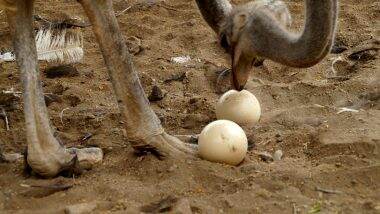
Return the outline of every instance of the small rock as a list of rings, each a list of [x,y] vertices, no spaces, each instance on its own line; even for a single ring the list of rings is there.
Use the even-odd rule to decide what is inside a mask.
[[[225,199],[224,202],[228,208],[233,208],[234,206],[233,202],[231,200],[227,199]]]
[[[175,74],[173,75],[169,78],[165,80],[164,79],[164,83],[169,83],[173,81],[184,81],[187,77],[187,72],[182,72],[184,73]]]
[[[282,150],[276,150],[274,154],[273,155],[273,160],[276,161],[280,161],[282,158],[283,154]]]
[[[6,162],[13,163],[18,161],[23,160],[24,156],[22,154],[16,153],[5,153],[2,155],[2,159]]]
[[[178,166],[174,164],[174,166],[173,164],[170,168],[169,166],[169,169],[166,171],[171,172],[175,171],[178,167]]]
[[[148,98],[150,102],[151,101],[153,102],[155,101],[159,101],[163,99],[165,95],[164,94],[162,90],[157,86],[155,86],[157,85],[153,86],[151,93]]]
[[[142,50],[142,44],[140,39],[134,36],[133,36],[126,38],[126,44],[128,48],[128,50],[131,54],[135,55],[141,52]]]
[[[62,101],[61,97],[57,95],[52,93],[47,93],[49,94],[44,94],[44,98],[45,100],[46,106],[51,106],[49,105],[55,102],[60,103],[62,102]]]
[[[259,156],[262,161],[269,162],[273,162],[274,159],[273,158],[271,154],[267,152],[262,152],[258,153]]]
[[[90,202],[92,203],[84,203],[73,205],[67,206],[65,209],[65,214],[82,214],[91,213],[96,209],[97,205],[95,202]]]
[[[177,203],[178,199],[177,197],[170,195],[158,201],[153,202],[140,208],[141,211],[147,213],[158,213],[170,211],[175,204]]]
[[[173,207],[170,213],[179,214],[191,214],[193,213],[191,209],[190,202],[186,199],[179,199],[175,205]]]
[[[84,169],[88,170],[93,168],[94,166],[99,165],[101,164],[104,156],[102,149],[95,147],[90,147],[88,148],[84,148],[80,149],[74,148],[68,148],[68,151],[73,154],[76,154],[79,166],[83,169]]]
[[[51,78],[68,77],[72,77],[79,76],[79,74],[78,70],[74,67],[70,65],[61,65],[59,66],[54,66],[46,69],[44,72],[47,78]]]

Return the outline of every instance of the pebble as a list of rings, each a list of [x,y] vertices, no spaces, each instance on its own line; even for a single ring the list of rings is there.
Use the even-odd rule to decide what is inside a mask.
[[[267,152],[261,152],[257,154],[259,155],[259,156],[262,161],[268,162],[272,162],[274,160],[271,154]]]
[[[57,102],[57,103],[61,103],[62,101],[61,97],[58,95],[51,93],[47,94],[44,94],[44,98],[46,105],[46,106],[50,106],[50,104]]]
[[[128,48],[128,50],[131,54],[135,55],[141,52],[142,50],[142,43],[140,39],[134,36],[133,36],[126,38],[126,44]]]
[[[233,208],[234,206],[233,202],[231,200],[227,199],[224,200],[224,201],[228,208]]]
[[[178,167],[178,166],[174,164],[174,166],[173,164],[170,168],[169,166],[169,169],[166,171],[171,172],[175,171]]]
[[[190,202],[186,199],[179,199],[175,205],[173,207],[171,211],[171,213],[182,214],[192,214],[191,205],[190,207]]]
[[[96,209],[97,205],[95,202],[91,202],[89,203],[84,203],[72,205],[67,206],[65,209],[65,214],[84,214],[91,213]]]
[[[163,99],[165,95],[164,95],[163,91],[159,87],[155,85],[156,86],[153,86],[151,93],[148,98],[150,102],[151,101],[153,102],[155,101],[159,101]]]
[[[273,155],[273,160],[276,161],[280,161],[282,158],[283,154],[282,150],[276,150],[274,154]]]

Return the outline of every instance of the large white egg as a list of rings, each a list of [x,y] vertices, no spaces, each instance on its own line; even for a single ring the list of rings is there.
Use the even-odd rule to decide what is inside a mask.
[[[237,124],[231,121],[227,120],[217,120],[207,125],[202,131],[198,139],[198,151],[200,156],[204,159],[214,162],[224,163],[232,165],[236,165],[240,163],[244,158],[247,152],[248,146],[248,141],[245,133],[241,127]]]
[[[260,104],[256,97],[250,92],[246,90],[238,91],[234,90],[230,90],[223,94],[216,105],[216,113],[217,119],[224,119],[233,121],[240,125],[244,125],[251,126],[255,124],[259,121],[261,113],[261,109]]]

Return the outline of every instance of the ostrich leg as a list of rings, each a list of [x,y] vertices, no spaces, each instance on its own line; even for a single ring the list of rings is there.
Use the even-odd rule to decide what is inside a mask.
[[[44,99],[38,67],[36,50],[34,32],[32,25],[33,4],[33,0],[14,0],[16,10],[8,10],[7,13],[8,22],[14,39],[14,47],[18,65],[21,72],[21,77],[23,86],[24,113],[26,122],[27,148],[28,153],[27,158],[27,162],[34,172],[45,177],[53,177],[63,170],[74,169],[78,170],[83,162],[87,167],[91,167],[92,162],[101,160],[102,154],[101,150],[95,148],[82,150],[74,149],[67,149],[61,145],[54,137],[49,123],[49,119]]]
[[[149,102],[144,92],[134,68],[131,56],[128,51],[124,40],[119,28],[112,6],[112,1],[108,0],[79,0],[83,7],[93,27],[94,32],[101,49],[109,74],[122,116],[125,121],[125,128],[130,142],[135,150],[150,150],[155,152],[162,156],[182,157],[190,154],[194,154],[195,151],[176,138],[165,133],[158,118],[154,112],[149,106]]]

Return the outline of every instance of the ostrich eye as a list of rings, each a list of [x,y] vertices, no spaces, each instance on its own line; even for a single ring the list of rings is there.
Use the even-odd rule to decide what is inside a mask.
[[[227,51],[229,51],[230,47],[226,34],[222,33],[224,34],[221,34],[220,41],[220,45]]]

